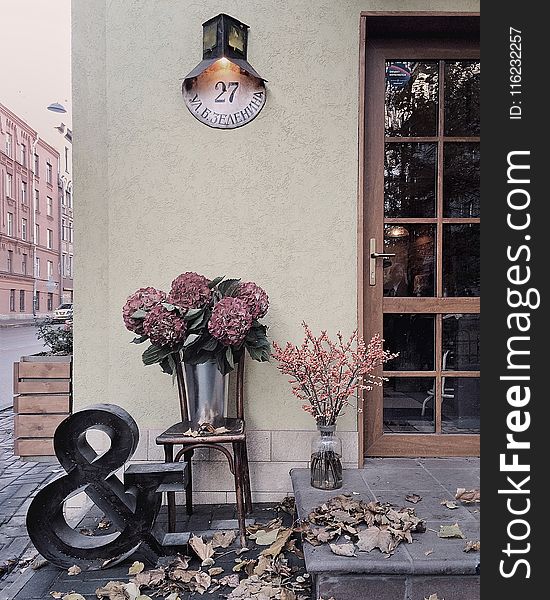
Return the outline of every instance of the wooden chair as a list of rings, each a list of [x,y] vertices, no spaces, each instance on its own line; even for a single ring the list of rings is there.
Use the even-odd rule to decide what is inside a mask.
[[[244,366],[245,360],[244,353],[237,365],[236,398],[236,418],[224,418],[223,425],[228,431],[222,434],[208,434],[195,437],[185,434],[192,426],[188,418],[188,405],[183,376],[183,370],[180,362],[176,360],[176,372],[181,408],[182,421],[172,426],[156,438],[156,444],[164,446],[165,462],[177,462],[183,457],[186,463],[189,476],[185,489],[187,514],[192,514],[193,507],[192,484],[192,458],[195,448],[208,448],[224,453],[235,482],[236,503],[241,546],[246,545],[245,530],[245,514],[252,511],[252,505],[244,414]],[[176,513],[175,492],[170,490],[167,494],[168,512],[168,532],[176,532]],[[181,446],[181,449],[174,454],[174,446]]]

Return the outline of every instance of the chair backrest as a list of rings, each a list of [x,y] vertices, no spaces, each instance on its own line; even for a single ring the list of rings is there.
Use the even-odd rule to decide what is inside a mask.
[[[240,419],[244,419],[244,383],[245,361],[245,354],[244,350],[234,370],[232,373],[236,373],[236,416]],[[180,405],[181,417],[183,421],[188,419],[188,401],[185,387],[184,372],[180,361],[176,359],[176,376]],[[231,373],[227,376],[230,377]]]

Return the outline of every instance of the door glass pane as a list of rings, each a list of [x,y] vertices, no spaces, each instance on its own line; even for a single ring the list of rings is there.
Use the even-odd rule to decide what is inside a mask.
[[[442,370],[456,370],[463,371],[480,369],[480,314],[448,314],[443,316],[442,339]]]
[[[402,61],[386,61],[385,106],[385,120],[386,136],[433,136],[437,135],[438,93],[438,63],[434,61],[428,62]]]
[[[385,143],[384,193],[384,217],[435,217],[437,144],[433,143]]]
[[[451,61],[445,63],[445,98],[444,102],[445,124],[445,136],[480,136],[480,128],[479,100],[480,78],[480,61]]]
[[[393,353],[399,352],[399,356],[385,363],[384,369],[388,371],[421,370],[434,370],[434,343],[435,321],[434,315],[422,314],[384,314],[383,336],[385,349]]]
[[[454,224],[452,225],[444,225],[443,244],[443,296],[459,296],[464,297],[480,295],[480,272],[479,251],[480,247],[479,224]]]
[[[448,377],[443,379],[444,390],[441,409],[442,413],[442,432],[450,434],[455,433],[472,433],[477,434],[480,430],[480,382],[479,378],[468,378]]]
[[[384,229],[384,252],[393,253],[397,255],[383,261],[384,296],[392,297],[397,296],[413,296],[417,297],[434,295],[435,259],[435,224],[411,224],[407,223],[398,225],[385,224]]]
[[[388,433],[431,433],[435,432],[434,411],[434,397],[435,383],[433,378],[400,378],[394,377],[383,383],[383,423],[384,431]]]
[[[444,217],[452,217],[472,218],[480,216],[480,160],[479,143],[445,143],[444,148],[443,193]]]

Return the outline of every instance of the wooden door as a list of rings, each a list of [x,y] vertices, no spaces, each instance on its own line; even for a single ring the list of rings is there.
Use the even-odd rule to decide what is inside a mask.
[[[474,455],[479,453],[480,388],[479,343],[480,276],[479,255],[480,200],[479,189],[479,89],[480,67],[478,48],[470,40],[432,39],[379,39],[366,43],[364,181],[362,257],[363,329],[366,338],[381,331],[387,349],[400,355],[385,365],[382,375],[388,380],[367,394],[364,403],[365,451],[370,456],[431,456]]]

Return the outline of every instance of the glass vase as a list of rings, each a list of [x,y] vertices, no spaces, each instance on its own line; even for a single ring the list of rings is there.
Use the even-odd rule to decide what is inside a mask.
[[[342,444],[340,439],[335,434],[336,425],[317,425],[319,433],[312,441],[311,463],[310,465],[311,475],[311,486],[318,489],[329,490],[341,488],[343,483],[342,472]]]

